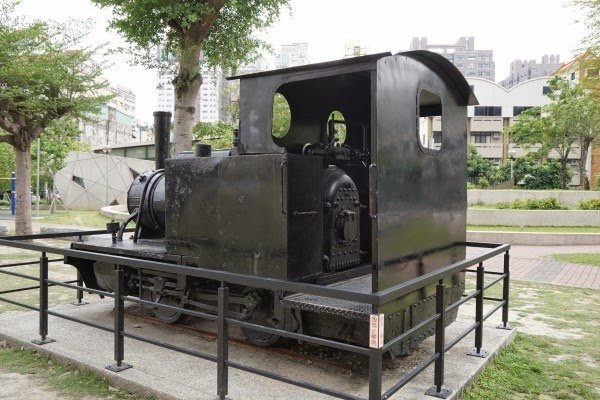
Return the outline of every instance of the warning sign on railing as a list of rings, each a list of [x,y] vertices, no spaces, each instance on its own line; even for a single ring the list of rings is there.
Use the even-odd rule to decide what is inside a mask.
[[[384,314],[371,314],[370,319],[369,345],[370,348],[379,348],[383,347],[384,341]]]

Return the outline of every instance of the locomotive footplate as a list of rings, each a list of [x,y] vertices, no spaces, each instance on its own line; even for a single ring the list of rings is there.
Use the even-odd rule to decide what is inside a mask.
[[[303,333],[327,337],[364,346],[368,346],[369,317],[372,311],[372,305],[363,303],[335,299],[307,294],[297,294],[286,295],[281,301],[283,306],[301,313],[302,327]],[[384,335],[386,342],[400,335],[430,316],[435,312],[435,296],[430,296],[422,300],[420,293],[415,292],[401,300],[397,300],[389,304],[385,319]],[[434,333],[434,324],[430,323],[405,339],[397,343],[390,351],[393,356],[407,355],[409,351],[417,346],[420,341]],[[330,287],[360,293],[371,293],[372,286],[371,275],[369,274],[326,285]],[[447,299],[453,298],[447,305],[459,299],[462,292],[462,287],[447,287]],[[456,313],[447,313],[446,324],[448,325],[456,319]]]
[[[167,253],[164,241],[148,239],[139,239],[137,243],[125,239],[113,245],[111,237],[97,237],[85,242],[75,242],[71,244],[73,249],[123,256],[131,256],[137,258],[142,258],[160,261],[174,262],[177,263],[181,261],[181,256]]]
[[[283,297],[282,304],[287,307],[299,310],[312,312],[323,313],[352,319],[368,321],[372,305],[345,300],[333,299],[325,297],[306,294],[293,294]],[[332,284],[328,286],[333,288],[361,293],[371,293],[371,275],[366,275]]]

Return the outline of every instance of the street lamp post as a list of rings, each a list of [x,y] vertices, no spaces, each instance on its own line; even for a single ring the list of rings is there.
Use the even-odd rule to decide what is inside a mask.
[[[507,154],[510,160],[510,176],[512,184],[514,184],[514,159],[516,155],[516,151],[513,147],[512,149],[508,150]]]
[[[109,178],[108,174],[109,170],[109,159],[108,155],[112,149],[109,145],[104,145],[106,146],[103,146],[102,150],[105,155],[106,165],[105,176],[106,182],[105,180],[106,185],[105,196],[105,205],[108,206],[109,204]]]

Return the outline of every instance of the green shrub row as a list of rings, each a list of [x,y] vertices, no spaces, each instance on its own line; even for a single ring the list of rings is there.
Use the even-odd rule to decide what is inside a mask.
[[[513,209],[536,210],[563,210],[568,208],[563,205],[554,197],[549,197],[551,198],[536,199],[516,200],[512,202],[500,203],[497,204],[497,207],[501,209]]]
[[[583,210],[600,210],[600,199],[590,199],[592,200],[582,201],[579,204],[579,208]]]

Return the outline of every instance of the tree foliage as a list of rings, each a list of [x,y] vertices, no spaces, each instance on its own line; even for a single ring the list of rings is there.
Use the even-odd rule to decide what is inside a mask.
[[[477,179],[483,177],[490,180],[493,167],[492,163],[487,159],[483,158],[478,152],[475,146],[470,145],[468,150],[467,163],[467,178]]]
[[[15,155],[13,150],[11,146],[5,143],[0,143],[0,193],[3,193],[10,189],[10,180],[11,174],[15,169]]]
[[[202,81],[199,59],[202,55],[202,63],[210,67],[219,67],[235,70],[239,64],[250,61],[264,43],[253,34],[269,26],[278,18],[280,9],[289,4],[288,0],[91,0],[102,7],[112,7],[114,14],[110,26],[119,32],[133,47],[137,55],[136,61],[152,67],[159,67],[164,70],[171,68],[174,76],[173,84],[175,88],[174,142],[173,151],[178,152],[189,149],[191,144],[192,120],[195,109],[195,100]],[[163,47],[162,57],[158,57],[150,50],[156,47]]]
[[[41,184],[47,183],[51,187],[54,174],[65,166],[65,159],[70,151],[91,151],[90,146],[79,141],[79,129],[77,121],[68,118],[52,121],[45,132],[40,144],[40,180]],[[32,166],[37,165],[37,147],[35,144],[31,149]],[[36,176],[37,172],[35,169],[32,174],[32,179]]]
[[[507,129],[507,133],[512,137],[517,144],[529,149],[538,146],[536,154],[542,159],[547,158],[552,150],[556,152],[561,168],[562,189],[566,189],[569,181],[569,158],[574,157],[571,153],[575,144],[579,144],[581,148],[580,166],[581,180],[585,179],[585,161],[587,157],[588,149],[592,141],[597,140],[600,134],[600,109],[598,104],[584,88],[572,85],[564,79],[557,77],[549,81],[550,93],[547,95],[551,101],[548,105],[529,109],[520,114],[518,121]]]
[[[562,175],[563,171],[561,163],[556,160],[547,160],[541,161],[534,152],[522,157],[518,158],[514,161],[513,172],[515,182],[519,183],[523,188],[540,190],[559,189],[563,187]],[[572,176],[571,168],[566,169],[566,178],[568,182]]]
[[[205,144],[210,144],[213,149],[229,149],[232,147],[233,137],[233,130],[236,126],[230,122],[219,121],[214,123],[208,122],[200,122],[195,125],[193,129],[193,134],[196,139]]]
[[[587,35],[583,40],[584,47],[593,51],[597,57],[600,55],[600,0],[573,0],[573,4],[584,11],[584,23],[588,31]]]
[[[63,24],[39,21],[27,22],[14,15],[14,1],[4,1],[0,11],[0,142],[10,144],[15,152],[17,180],[17,201],[16,234],[26,234],[31,232],[31,205],[29,200],[31,164],[30,150],[32,142],[41,136],[53,121],[66,117],[79,118],[98,111],[101,105],[112,97],[101,93],[107,84],[100,79],[102,67],[92,60],[97,48],[82,47],[80,43],[90,29],[89,23],[78,23],[74,21]]]

